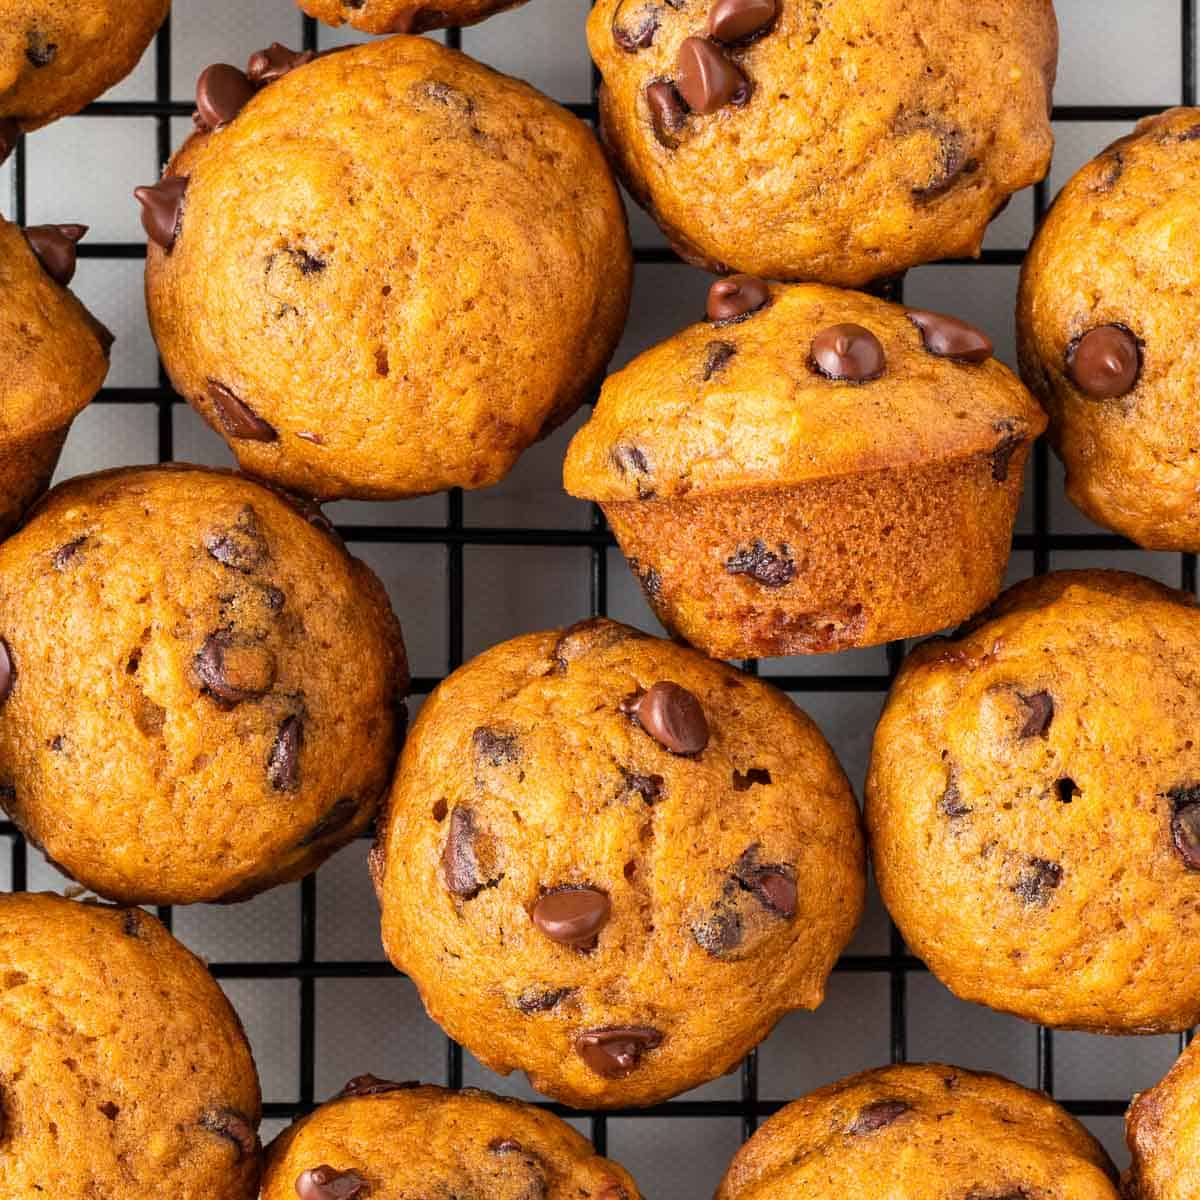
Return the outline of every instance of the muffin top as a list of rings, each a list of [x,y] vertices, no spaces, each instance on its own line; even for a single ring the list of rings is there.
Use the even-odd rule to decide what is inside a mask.
[[[534,439],[569,416],[587,395],[621,331],[628,299],[632,265],[623,210],[602,153],[586,125],[532,88],[425,38],[398,37],[317,57],[274,78],[268,73],[239,110],[201,77],[200,116],[228,121],[190,139],[169,166],[168,177],[187,179],[183,196],[161,190],[144,201],[153,238],[147,268],[148,301],[156,339],[175,385],[229,441],[244,468],[309,495],[383,498],[495,483]]]
[[[145,911],[79,903],[47,894],[0,895],[0,1192],[8,1200],[43,1200],[47,1197],[137,1197],[141,1200],[251,1200],[258,1195],[260,1096],[255,1068],[238,1018],[202,964]]]
[[[54,239],[54,248],[44,250],[58,278],[53,277],[23,230],[0,217],[0,342],[6,349],[0,357],[0,444],[48,432],[66,425],[98,392],[107,374],[110,336],[65,286],[73,270],[72,240],[64,234],[55,239],[52,226],[30,232],[34,238]],[[70,230],[82,236],[83,227],[69,226]]]
[[[1057,56],[1057,30],[1051,0],[840,0],[836,3],[710,0],[597,0],[588,22],[589,46],[605,82],[600,104],[604,133],[620,169],[684,256],[714,268],[856,286],[932,259],[977,253],[987,224],[1010,194],[1044,177],[1053,143],[1048,117]]]
[[[1142,578],[1112,571],[1059,572],[1016,586],[960,637],[927,641],[905,660],[877,730],[867,788],[867,816],[877,877],[888,908],[914,952],[959,996],[1051,1025],[1115,1032],[1182,1030],[1200,1020],[1200,967],[1193,949],[1200,937],[1200,692],[1193,666],[1200,654],[1200,614],[1193,598]]]
[[[788,1009],[819,1005],[828,973],[859,919],[865,890],[858,810],[844,775],[816,726],[782,693],[723,664],[601,618],[563,630],[527,635],[493,648],[450,676],[424,704],[405,750],[373,857],[387,953],[414,979],[432,1016],[495,1070],[524,1069],[537,1089],[573,1104],[647,1104],[678,1092],[734,1066]]]
[[[597,1155],[589,1141],[552,1113],[473,1089],[451,1091],[439,1087],[394,1083],[363,1075],[349,1082],[341,1095],[285,1130],[269,1148],[262,1200],[338,1200],[355,1197],[485,1197],[489,1200],[638,1200],[639,1193],[629,1174],[618,1165]]]
[[[902,1196],[907,1200],[1117,1200],[1114,1168],[1098,1142],[1074,1119],[1048,1097],[996,1076],[935,1064],[903,1064],[862,1073],[811,1093],[773,1115],[736,1155],[717,1194],[717,1200],[759,1200],[800,1195],[809,1200],[874,1200],[882,1196]]]
[[[366,567],[274,491],[233,474],[175,466],[109,471],[62,484],[41,503],[23,530],[0,546],[0,803],[63,870],[104,896],[128,902],[164,903],[237,898],[303,873],[368,824],[388,780],[396,748],[396,703],[408,680],[402,640],[382,586]]]
[[[1190,1200],[1200,1192],[1200,1076],[1200,1043],[1192,1042],[1159,1084],[1135,1097],[1126,1117],[1126,1136],[1133,1160],[1126,1183],[1128,1200]]]
[[[569,493],[600,502],[792,485],[813,480],[991,454],[998,479],[1003,478],[1015,447],[1044,430],[1045,416],[1010,370],[990,357],[991,344],[983,334],[955,319],[891,304],[863,294],[818,285],[768,286],[747,276],[715,283],[708,300],[709,320],[691,326],[645,352],[607,379],[593,416],[572,440],[563,473]]]
[[[331,25],[339,26],[347,22],[355,28],[371,34],[417,34],[447,26],[461,26],[473,24],[493,14],[519,5],[525,0],[430,0],[429,4],[415,0],[297,0],[303,11]]]

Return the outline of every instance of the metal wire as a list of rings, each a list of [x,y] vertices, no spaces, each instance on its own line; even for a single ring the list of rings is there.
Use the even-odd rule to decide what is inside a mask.
[[[447,663],[452,672],[464,660],[464,547],[571,547],[590,551],[590,603],[593,614],[606,614],[608,607],[608,550],[616,544],[597,505],[587,529],[474,527],[463,522],[463,494],[457,489],[449,493],[446,523],[441,526],[348,524],[338,528],[349,543],[430,544],[445,547],[448,578]],[[315,987],[318,979],[397,978],[397,971],[384,961],[319,961],[316,940],[318,885],[315,874],[301,882],[298,954],[293,961],[230,961],[209,964],[219,980],[296,980],[299,990],[298,1100],[267,1100],[265,1118],[292,1118],[315,1106],[316,1048]],[[546,1101],[543,1107],[567,1117],[589,1116],[592,1138],[599,1153],[607,1151],[607,1121],[614,1117],[689,1117],[740,1118],[743,1139],[791,1097],[762,1098],[759,1089],[758,1052],[752,1052],[741,1067],[739,1097],[725,1100],[675,1100],[646,1109],[585,1113]],[[1038,442],[1032,458],[1033,532],[1014,537],[1014,550],[1032,552],[1034,574],[1049,571],[1052,553],[1063,551],[1129,551],[1137,548],[1121,536],[1102,533],[1067,534],[1050,531],[1050,459],[1045,441]],[[85,117],[154,118],[159,164],[165,166],[171,154],[171,119],[190,117],[192,102],[171,98],[171,23],[169,17],[154,41],[154,100],[94,102],[81,113]],[[908,977],[927,968],[908,952],[896,927],[891,927],[887,954],[843,956],[834,969],[839,973],[867,973],[886,977],[889,984],[889,1045],[892,1062],[908,1059]],[[903,658],[902,643],[887,646],[887,673],[863,675],[839,673],[770,675],[770,682],[790,693],[886,692]],[[184,401],[173,392],[160,362],[157,386],[104,388],[96,402],[111,405],[152,405],[157,411],[157,452],[161,462],[174,456],[174,411]],[[1197,98],[1197,0],[1180,0],[1182,49],[1181,104],[1194,105]],[[1055,122],[1132,122],[1165,106],[1072,105],[1053,108]],[[12,823],[0,820],[0,840],[8,840],[12,891],[28,889],[28,845]],[[1097,1099],[1058,1098],[1070,1112],[1082,1117],[1114,1117],[1124,1114],[1128,1096]],[[1049,1029],[1036,1028],[1037,1086],[1054,1094],[1054,1034]],[[19,225],[27,222],[27,159],[23,138],[14,151],[13,214]],[[120,260],[145,258],[144,243],[98,243],[80,245],[81,258]],[[1020,250],[986,249],[978,260],[951,260],[952,264],[1016,266],[1024,259]],[[445,1081],[451,1087],[463,1086],[462,1047],[446,1038]],[[635,261],[642,265],[679,262],[671,251],[656,247],[636,248]],[[595,122],[598,74],[591,69],[591,101],[565,105],[577,116]],[[1194,593],[1197,581],[1196,555],[1180,554],[1180,586]],[[1046,212],[1050,191],[1044,182],[1034,190],[1034,226]],[[304,17],[302,47],[318,48],[318,24]],[[414,692],[427,694],[442,677],[415,677]],[[444,40],[454,48],[461,46],[461,32],[451,29]],[[172,910],[160,907],[158,914],[170,928]],[[1182,1034],[1181,1050],[1192,1035]]]

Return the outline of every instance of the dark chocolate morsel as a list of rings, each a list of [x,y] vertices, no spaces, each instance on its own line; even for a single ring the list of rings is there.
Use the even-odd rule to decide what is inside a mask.
[[[51,562],[55,569],[61,571],[66,569],[77,557],[81,549],[87,541],[87,535],[82,535],[67,542],[54,551],[51,557]]]
[[[624,705],[624,710],[635,717],[644,730],[670,752],[681,755],[699,754],[709,742],[709,729],[702,705],[695,695],[679,685],[669,681],[661,681],[654,684],[647,692]]]
[[[0,637],[0,705],[4,705],[11,693],[15,676],[15,669],[10,649],[6,641]]]
[[[1192,871],[1200,871],[1200,784],[1175,788],[1168,795],[1172,805],[1170,828],[1174,847],[1185,868]]]
[[[664,779],[661,775],[655,774],[644,775],[620,767],[623,783],[622,795],[632,792],[638,794],[648,804],[653,804],[661,798],[664,787]]]
[[[1046,690],[1027,695],[1022,694],[1018,697],[1028,713],[1019,734],[1020,739],[1029,739],[1035,737],[1046,737],[1055,713],[1055,708],[1052,696]]]
[[[727,364],[737,353],[736,347],[730,342],[719,340],[713,340],[706,344],[703,371],[703,380],[708,381],[715,375],[721,372]]]
[[[741,945],[745,933],[742,918],[736,907],[726,901],[718,904],[707,918],[692,924],[691,931],[694,942],[714,958],[721,958]]]
[[[1018,875],[1017,880],[1012,890],[1023,903],[1030,906],[1048,904],[1052,892],[1060,885],[1063,875],[1062,867],[1058,863],[1034,857],[1029,859]]]
[[[125,936],[136,938],[141,936],[142,911],[138,908],[130,908],[123,911],[122,916],[122,930]]]
[[[526,1015],[553,1010],[560,1003],[574,992],[574,988],[545,989],[530,988],[522,992],[515,1002],[517,1008]]]
[[[990,453],[993,481],[1002,483],[1008,480],[1012,458],[1028,437],[1028,430],[1010,419],[1001,419],[993,423],[993,429],[1001,437]]]
[[[225,1139],[233,1145],[237,1153],[237,1162],[254,1156],[258,1150],[258,1139],[253,1127],[244,1115],[234,1110],[225,1108],[207,1110],[201,1117],[199,1123],[202,1128]]]
[[[813,369],[830,380],[863,383],[876,379],[883,374],[886,363],[884,350],[877,337],[864,327],[851,323],[844,323],[827,328],[816,335],[811,343],[810,359]]]
[[[228,436],[233,439],[272,442],[277,440],[278,434],[270,424],[263,420],[243,401],[228,388],[216,381],[208,380],[207,394],[219,421]]]
[[[613,447],[611,454],[612,461],[622,475],[647,476],[650,472],[650,467],[644,451],[639,447],[625,443],[621,443]]]
[[[1067,369],[1072,380],[1081,391],[1095,399],[1116,399],[1135,389],[1142,365],[1141,347],[1135,335],[1123,325],[1109,324],[1092,329],[1070,345],[1067,356]]]
[[[255,94],[255,84],[247,75],[236,67],[226,63],[217,63],[209,66],[201,73],[197,81],[195,99],[198,117],[204,128],[209,131],[218,129],[232,121]]]
[[[637,4],[640,0],[628,0],[618,6],[614,12],[611,28],[614,41],[620,48],[628,53],[635,53],[652,45],[659,26],[659,9],[654,3],[643,2],[628,20],[624,19],[622,9]]]
[[[354,1077],[346,1083],[336,1097],[338,1099],[379,1095],[401,1090],[411,1089],[420,1085],[415,1082],[386,1080],[368,1073]]]
[[[970,815],[973,810],[965,804],[962,798],[956,774],[952,771],[942,795],[938,803],[938,807],[944,815],[953,819]]]
[[[338,1171],[326,1164],[302,1171],[295,1183],[295,1190],[300,1200],[351,1200],[364,1195],[368,1185],[366,1179],[356,1171]]]
[[[738,274],[714,281],[709,290],[706,305],[706,317],[712,324],[723,325],[742,320],[765,306],[770,301],[770,292],[766,283],[757,276]]]
[[[911,191],[914,201],[920,204],[934,200],[946,193],[962,178],[974,174],[979,168],[978,160],[967,153],[967,141],[961,131],[944,127],[933,121],[926,125],[936,136],[938,141],[936,159],[930,172],[924,183],[912,187]]]
[[[196,673],[206,691],[224,704],[233,705],[265,695],[274,684],[276,664],[272,651],[259,643],[247,643],[237,640],[229,630],[221,630],[207,636],[193,661]]]
[[[726,560],[725,569],[728,574],[748,576],[764,587],[773,589],[785,586],[792,581],[796,573],[796,566],[786,545],[780,545],[776,552],[769,550],[761,540],[757,540],[749,547],[739,547],[735,553]]]
[[[567,886],[554,889],[543,894],[534,905],[530,918],[538,930],[551,940],[566,945],[582,947],[591,945],[610,918],[611,904],[608,895],[599,889],[583,886]]]
[[[646,98],[650,113],[652,126],[657,142],[669,149],[674,149],[678,143],[677,136],[686,123],[687,107],[682,97],[672,82],[667,80],[656,80],[646,87]]]
[[[576,1049],[583,1062],[595,1073],[605,1078],[615,1079],[626,1076],[638,1066],[643,1055],[661,1044],[663,1035],[657,1030],[647,1027],[609,1027],[581,1032],[576,1038]]]
[[[79,224],[57,224],[26,227],[24,231],[26,239],[48,275],[63,287],[69,284],[75,274],[77,262],[76,245],[87,232],[88,226]]]
[[[677,56],[674,82],[677,90],[692,111],[701,114],[711,114],[727,104],[742,105],[750,99],[751,85],[743,73],[726,55],[720,46],[706,38],[689,36],[681,45]]]
[[[709,12],[707,27],[708,35],[719,42],[727,44],[738,42],[763,31],[775,20],[778,10],[778,0],[715,0]]]
[[[908,310],[907,317],[920,331],[924,347],[931,354],[970,364],[980,364],[993,356],[994,348],[992,341],[978,328],[951,316],[923,310]]]
[[[317,56],[313,50],[294,51],[278,42],[273,42],[270,46],[251,55],[248,62],[246,74],[251,81],[264,85],[275,81],[291,71],[312,61]]]
[[[269,548],[261,531],[255,510],[247,504],[242,510],[235,525],[228,528],[215,530],[205,535],[204,546],[209,555],[222,565],[241,574],[250,575],[262,569],[269,558]]]
[[[859,1136],[876,1132],[889,1126],[912,1109],[906,1101],[890,1099],[884,1099],[867,1104],[858,1114],[848,1131],[851,1135]]]
[[[786,918],[793,918],[796,912],[798,895],[793,869],[782,864],[760,864],[757,860],[759,848],[756,843],[745,851],[733,869],[733,876],[739,886],[748,891],[769,911]]]
[[[134,195],[142,207],[142,225],[151,241],[168,251],[172,249],[180,233],[186,192],[188,184],[188,177],[167,175],[156,184],[135,188]]]
[[[58,45],[50,40],[46,34],[37,30],[28,30],[26,37],[26,48],[25,53],[27,61],[36,69],[41,69],[51,64],[57,55]]]
[[[493,766],[498,766],[517,761],[521,756],[519,737],[514,733],[506,733],[490,728],[481,726],[474,730],[472,736],[472,749],[475,760]]]
[[[457,804],[450,814],[449,828],[441,859],[442,875],[447,889],[453,894],[470,900],[489,883],[484,878],[476,850],[477,828],[472,810]]]
[[[280,725],[268,756],[267,765],[267,779],[275,791],[293,792],[299,789],[300,773],[300,759],[303,743],[303,724],[300,716],[292,715],[285,718]]]
[[[6,160],[16,145],[21,133],[20,126],[13,118],[0,118],[0,165]]]

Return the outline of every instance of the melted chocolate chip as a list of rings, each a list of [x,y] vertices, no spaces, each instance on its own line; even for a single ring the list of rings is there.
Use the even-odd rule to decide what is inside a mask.
[[[267,778],[273,789],[282,792],[293,792],[298,790],[300,781],[300,759],[303,742],[303,722],[298,715],[290,715],[281,722],[267,759]]]
[[[214,380],[208,380],[207,394],[219,422],[228,436],[234,439],[273,442],[279,438],[276,430],[254,412],[252,408],[239,398],[227,387]]]
[[[650,1027],[610,1027],[584,1031],[577,1035],[575,1043],[577,1052],[587,1067],[599,1076],[611,1079],[622,1078],[636,1069],[645,1053],[661,1045],[663,1034]]]
[[[533,989],[526,989],[515,1001],[517,1008],[526,1015],[553,1010],[560,1003],[574,992],[573,987],[547,990]]]
[[[622,475],[645,476],[651,472],[644,450],[636,446],[623,443],[614,446],[611,452],[612,461]]]
[[[737,792],[744,792],[756,785],[764,786],[771,784],[772,780],[769,770],[755,767],[751,767],[745,774],[735,769],[732,775],[732,782],[733,790]]]
[[[151,241],[168,251],[172,249],[181,231],[188,176],[163,176],[157,184],[135,188],[134,195],[142,207],[141,219],[143,227]]]
[[[990,358],[994,352],[993,342],[981,330],[954,317],[923,310],[908,310],[907,317],[920,331],[924,347],[931,354],[970,364],[979,364]]]
[[[201,1117],[199,1123],[202,1128],[228,1141],[237,1151],[237,1162],[255,1156],[258,1150],[258,1140],[253,1127],[247,1118],[237,1111],[226,1108],[208,1110]]]
[[[713,958],[723,958],[741,945],[744,937],[744,925],[740,912],[728,900],[717,904],[705,919],[693,923],[690,930],[693,940]]]
[[[778,10],[778,0],[715,0],[709,12],[707,30],[710,37],[719,42],[729,44],[740,42],[762,33],[775,21]]]
[[[810,365],[814,371],[831,380],[863,383],[879,378],[885,370],[886,360],[882,345],[873,333],[861,326],[851,323],[844,323],[827,328],[816,335],[811,344]]]
[[[643,729],[668,751],[680,755],[700,754],[709,742],[709,729],[703,708],[693,693],[670,681],[660,681],[639,697],[623,704],[622,710],[635,717]]]
[[[209,555],[222,565],[241,574],[250,575],[260,571],[269,559],[269,548],[261,531],[257,515],[253,507],[245,506],[239,515],[236,525],[227,529],[215,530],[205,535],[203,544]]]
[[[347,1082],[335,1098],[339,1099],[380,1095],[402,1090],[406,1090],[421,1086],[413,1081],[395,1081],[383,1079],[372,1074],[366,1073],[354,1077]]]
[[[300,1200],[351,1200],[364,1195],[367,1187],[367,1180],[356,1171],[338,1171],[326,1164],[303,1171],[295,1182],[295,1190]]]
[[[1172,807],[1170,828],[1174,847],[1185,868],[1192,871],[1200,871],[1200,785],[1180,786],[1167,793]]]
[[[715,375],[721,372],[727,364],[737,353],[736,346],[726,341],[714,340],[706,344],[703,371],[703,380],[708,381]]]
[[[141,937],[142,918],[143,914],[139,908],[131,908],[123,911],[122,916],[122,930],[124,935],[135,939]]]
[[[1028,695],[1020,694],[1019,698],[1027,713],[1025,721],[1019,733],[1020,739],[1030,739],[1036,737],[1047,738],[1049,728],[1054,717],[1055,709],[1053,698],[1048,691],[1040,691]]]
[[[521,756],[519,740],[516,734],[502,732],[486,727],[480,727],[475,729],[472,735],[472,749],[475,760],[497,767],[517,761]]]
[[[51,42],[45,33],[31,29],[26,36],[26,58],[35,69],[41,69],[51,64],[57,55],[58,47],[57,43]]]
[[[275,682],[275,657],[268,648],[260,644],[240,641],[228,629],[209,634],[192,662],[204,690],[220,701],[230,706],[259,698],[269,692]]]
[[[15,668],[12,656],[7,642],[0,638],[0,707],[6,702],[11,694],[15,677]]]
[[[635,53],[652,45],[659,26],[659,8],[656,4],[643,2],[639,4],[639,0],[622,0],[614,12],[611,29],[614,42],[627,53]],[[633,9],[637,5],[636,10],[626,14],[626,8]]]
[[[48,275],[60,285],[65,286],[74,278],[77,262],[76,245],[88,231],[88,226],[79,224],[56,224],[25,227],[24,234],[31,248]]]
[[[7,159],[16,145],[21,133],[20,126],[13,118],[0,118],[0,165]]]
[[[342,830],[353,821],[358,811],[358,802],[352,797],[342,797],[327,811],[300,842],[299,847],[304,848],[314,844]]]
[[[51,556],[51,562],[54,568],[59,571],[65,570],[74,562],[83,546],[88,540],[86,535],[81,535],[59,547]]]
[[[472,810],[456,804],[451,813],[448,833],[441,858],[443,879],[448,890],[455,895],[467,900],[473,898],[483,889],[494,885],[499,879],[488,879],[480,862],[476,844],[479,834]]]
[[[938,802],[938,806],[942,813],[953,820],[970,815],[973,810],[963,802],[956,776],[952,771],[944,791]]]
[[[995,482],[1006,482],[1009,476],[1011,460],[1028,436],[1026,429],[1018,426],[1015,422],[1009,419],[995,421],[993,427],[996,433],[1000,435],[1000,439],[990,454],[992,469],[992,477]]]
[[[1029,859],[1019,873],[1012,891],[1027,906],[1039,906],[1048,903],[1054,890],[1060,885],[1063,874],[1062,868],[1058,863],[1040,858],[1034,857]]]
[[[230,64],[216,63],[206,68],[200,75],[197,81],[195,98],[197,126],[210,132],[219,129],[233,120],[253,97],[256,91],[255,85],[245,73]]]
[[[889,1126],[911,1110],[911,1105],[904,1101],[892,1099],[885,1099],[870,1103],[861,1110],[847,1131],[852,1135],[859,1136],[874,1133]]]
[[[790,554],[790,549],[785,545],[779,545],[776,552],[770,551],[761,540],[757,540],[749,547],[740,547],[725,563],[726,573],[733,575],[747,575],[764,587],[773,589],[785,586],[795,578],[796,565]]]
[[[741,888],[753,894],[762,906],[772,913],[789,919],[795,915],[797,904],[797,890],[792,867],[782,864],[762,864],[758,862],[759,845],[755,844],[746,850],[732,869],[733,877]]]
[[[702,37],[688,37],[680,46],[676,62],[674,83],[677,90],[692,111],[704,115],[710,114],[729,104],[740,106],[748,102],[752,90],[749,80],[716,43]]]
[[[607,894],[595,888],[580,886],[566,886],[547,892],[538,899],[531,914],[531,919],[536,928],[551,940],[566,945],[581,947],[593,945],[599,932],[608,922],[611,912],[611,903]]]
[[[911,188],[913,199],[918,203],[925,203],[940,197],[965,176],[973,174],[978,168],[978,161],[967,154],[965,138],[961,132],[931,125],[938,138],[936,158],[926,183]]]
[[[653,804],[661,798],[664,790],[664,780],[662,776],[657,774],[644,775],[620,768],[623,780],[623,794],[631,792],[640,795],[644,802],[648,804]]]
[[[666,148],[673,149],[678,145],[678,135],[685,126],[688,113],[686,104],[674,84],[667,80],[657,80],[647,85],[646,98],[650,112],[652,128],[657,141]]]
[[[769,303],[771,297],[768,285],[757,276],[738,274],[714,281],[709,290],[706,305],[706,317],[713,325],[722,326],[743,320]]]
[[[313,50],[294,51],[278,42],[274,42],[267,48],[256,52],[249,57],[246,74],[251,81],[264,85],[275,81],[291,71],[312,61],[317,56]]]
[[[1086,394],[1096,399],[1115,399],[1125,395],[1136,387],[1141,370],[1142,358],[1140,343],[1134,334],[1122,324],[1108,324],[1091,330],[1071,343],[1067,353],[1067,371],[1075,385]]]

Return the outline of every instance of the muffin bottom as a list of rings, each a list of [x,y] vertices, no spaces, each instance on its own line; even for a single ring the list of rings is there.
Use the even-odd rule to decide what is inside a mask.
[[[0,538],[6,537],[17,528],[30,506],[48,489],[70,426],[69,422],[48,432],[16,439],[0,447]]]
[[[818,480],[788,487],[762,488],[673,499],[604,502],[602,508],[659,621],[674,635],[719,659],[826,653],[932,633],[972,616],[998,595],[1006,567],[1030,440],[994,452],[959,460]]]

